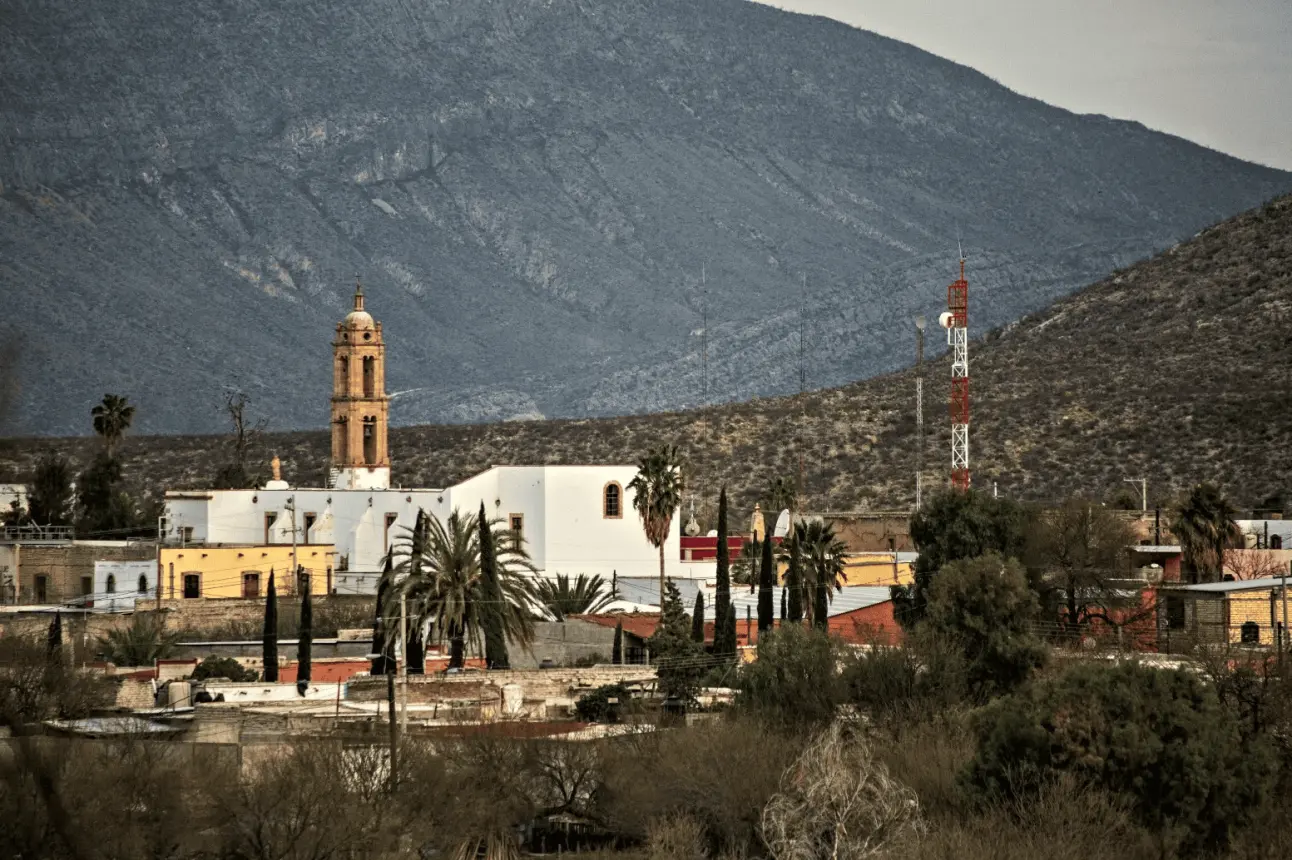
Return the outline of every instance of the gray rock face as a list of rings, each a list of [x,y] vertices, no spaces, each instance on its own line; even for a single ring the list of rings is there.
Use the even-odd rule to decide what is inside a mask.
[[[330,333],[361,273],[373,312],[385,325],[396,423],[611,414],[691,406],[703,400],[699,328],[708,307],[709,399],[714,402],[797,389],[801,308],[809,386],[833,385],[909,361],[911,313],[937,314],[954,273],[957,236],[969,253],[972,328],[999,326],[1211,223],[1292,187],[1292,175],[1247,164],[1134,124],[1071,114],[1010,92],[978,73],[868,32],[736,0],[381,2],[234,0],[198,5],[150,0],[108,5],[61,0],[11,5],[0,33],[0,289],[6,338],[21,337],[20,388],[6,433],[85,432],[89,408],[106,390],[131,396],[142,432],[203,432],[220,428],[219,392],[239,386],[274,428],[319,427],[326,419]]]

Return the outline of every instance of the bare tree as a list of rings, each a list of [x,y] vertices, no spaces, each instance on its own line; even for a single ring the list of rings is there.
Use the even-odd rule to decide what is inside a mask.
[[[240,389],[226,389],[224,396],[223,408],[229,419],[232,429],[230,443],[232,456],[230,461],[220,468],[213,481],[216,489],[239,489],[252,488],[258,484],[257,478],[249,473],[248,464],[250,449],[263,431],[266,423],[264,419],[249,421],[247,415],[248,397]]]
[[[1242,581],[1266,578],[1278,577],[1286,570],[1285,565],[1274,552],[1262,549],[1233,549],[1224,553],[1224,573]]]
[[[767,803],[762,816],[763,837],[774,860],[857,860],[881,856],[894,842],[918,836],[925,829],[916,792],[891,777],[865,741],[847,733],[838,722],[823,731],[783,775],[780,791]]]

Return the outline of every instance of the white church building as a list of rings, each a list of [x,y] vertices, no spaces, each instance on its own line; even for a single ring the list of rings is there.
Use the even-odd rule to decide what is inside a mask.
[[[356,290],[353,311],[337,326],[334,344],[330,487],[295,487],[281,478],[275,459],[274,478],[262,489],[174,491],[166,493],[166,543],[208,545],[335,544],[337,556],[332,580],[337,593],[374,593],[387,550],[408,533],[420,508],[444,521],[455,508],[465,514],[477,513],[482,502],[489,516],[503,521],[525,545],[536,568],[545,575],[601,574],[604,578],[658,576],[659,551],[646,540],[627,488],[637,471],[634,465],[495,466],[456,485],[440,489],[392,488],[387,433],[389,399],[384,388],[384,344],[380,325],[365,311],[362,287]],[[668,576],[689,576],[681,561],[679,512],[663,550]]]

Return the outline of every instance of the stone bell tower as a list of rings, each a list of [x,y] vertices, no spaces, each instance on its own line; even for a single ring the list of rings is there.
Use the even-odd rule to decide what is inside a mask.
[[[334,383],[331,401],[331,465],[334,486],[339,489],[384,489],[390,487],[390,463],[387,439],[389,400],[385,392],[384,367],[385,351],[381,327],[364,308],[364,295],[361,283],[356,283],[353,309],[336,328],[333,369]]]

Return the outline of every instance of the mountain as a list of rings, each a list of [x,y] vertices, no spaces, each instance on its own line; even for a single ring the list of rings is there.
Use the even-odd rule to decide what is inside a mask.
[[[1150,505],[1165,504],[1198,481],[1215,481],[1242,507],[1252,507],[1278,492],[1292,497],[1292,337],[1292,199],[1291,195],[1236,217],[975,341],[970,346],[972,399],[971,462],[975,486],[1017,498],[1054,501],[1078,492],[1102,500],[1125,488],[1125,478],[1147,479]],[[844,387],[686,412],[592,420],[539,421],[401,428],[391,434],[395,480],[409,486],[444,486],[497,463],[634,462],[648,446],[676,442],[689,456],[701,507],[714,504],[718,484],[727,484],[737,504],[748,508],[774,475],[794,476],[802,455],[807,505],[815,509],[893,509],[911,505],[915,465],[914,372],[908,369]],[[209,437],[136,437],[126,441],[127,473],[145,489],[203,486],[226,455],[223,444]],[[926,364],[926,485],[933,491],[947,483],[949,366],[944,358]],[[279,453],[288,479],[306,486],[321,481],[328,443],[325,432],[267,434],[257,445],[261,462]],[[96,444],[86,439],[0,440],[0,480],[22,480],[40,452],[50,445],[84,463]],[[976,298],[970,271],[970,312]]]
[[[0,34],[0,277],[5,305],[0,340],[21,341],[18,398],[5,433],[84,433],[90,408],[107,390],[132,397],[142,432],[210,432],[221,427],[221,391],[238,387],[273,428],[315,428],[326,418],[328,338],[359,273],[393,351],[388,374],[396,423],[638,413],[743,399],[798,389],[799,325],[805,330],[807,383],[820,388],[894,369],[909,360],[910,314],[936,312],[961,239],[971,261],[977,330],[1003,325],[1213,222],[1292,188],[1292,175],[1248,164],[1130,123],[1072,114],[1013,93],[977,72],[875,34],[738,0],[629,0],[613,4],[520,0],[234,0],[196,5],[151,0],[109,5],[54,0],[9,5]]]

